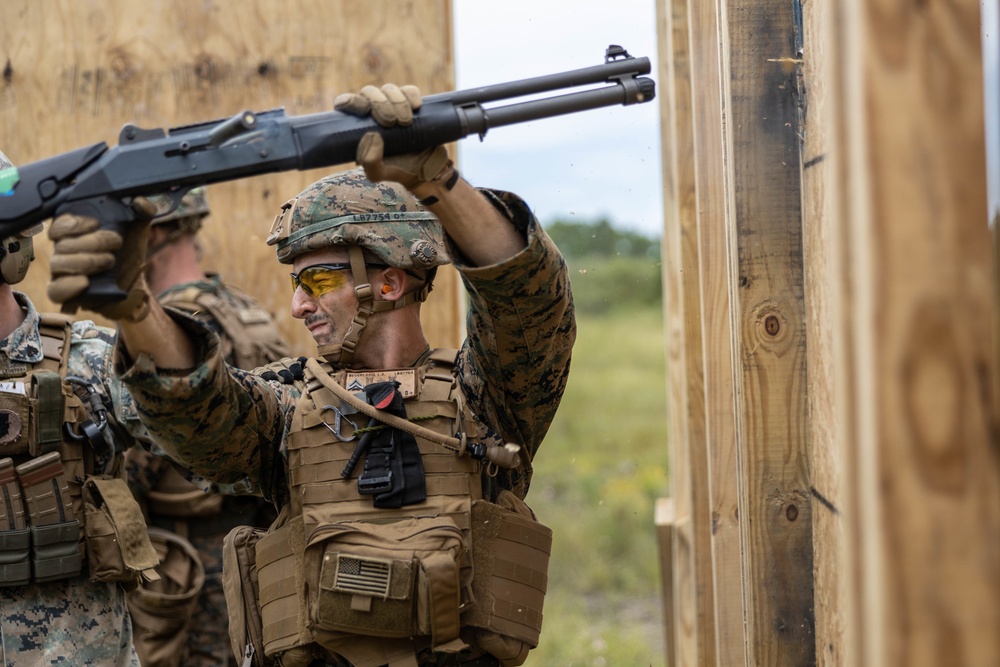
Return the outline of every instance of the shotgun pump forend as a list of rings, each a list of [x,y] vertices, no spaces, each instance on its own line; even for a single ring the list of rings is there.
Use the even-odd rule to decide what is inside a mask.
[[[383,128],[370,118],[360,118],[335,111],[287,117],[282,108],[259,113],[243,111],[229,118],[168,129],[142,129],[129,123],[121,130],[118,146],[97,143],[19,167],[0,168],[0,239],[66,212],[98,218],[106,228],[120,232],[135,219],[129,204],[134,197],[170,192],[176,206],[191,188],[268,173],[326,167],[354,162],[358,143],[365,133],[376,130],[385,138],[385,156],[414,152],[477,134],[482,138],[492,128],[609,106],[645,103],[655,98],[655,81],[639,75],[650,73],[650,59],[633,57],[621,46],[610,45],[602,65],[499,84],[428,96],[409,127]],[[92,307],[122,299],[126,295],[116,286],[114,270],[92,278],[89,289],[79,300],[79,306]],[[487,107],[489,103],[591,85],[584,90]]]

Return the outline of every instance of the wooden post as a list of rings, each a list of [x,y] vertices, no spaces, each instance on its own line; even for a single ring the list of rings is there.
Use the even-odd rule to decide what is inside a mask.
[[[687,0],[674,0],[658,7],[661,71],[667,74],[665,85],[661,84],[660,101],[663,132],[665,225],[663,239],[664,261],[665,327],[667,338],[670,464],[675,517],[673,546],[672,591],[677,597],[670,632],[675,640],[667,644],[669,664],[683,667],[715,663],[715,608],[711,553],[710,502],[702,332],[701,291],[693,116],[688,9]]]
[[[812,503],[807,462],[806,423],[806,345],[801,224],[800,48],[800,26],[789,4],[772,0],[748,0],[724,3],[728,69],[723,98],[730,115],[727,120],[731,212],[727,250],[734,270],[730,277],[734,353],[733,362],[738,387],[736,425],[739,472],[739,508],[743,555],[748,664],[806,665],[815,663],[812,560]]]
[[[663,622],[666,656],[668,665],[673,665],[676,619],[677,610],[675,605],[674,586],[674,568],[673,561],[676,517],[672,498],[659,498],[656,503],[654,520],[657,536],[658,551],[660,562],[661,591]]]
[[[843,605],[850,576],[845,550],[844,480],[845,404],[848,387],[835,360],[843,356],[846,343],[838,324],[844,321],[841,282],[844,276],[837,271],[841,239],[839,231],[831,222],[830,180],[833,161],[830,156],[835,135],[829,102],[831,61],[834,57],[831,3],[803,3],[803,113],[801,129],[803,140],[802,170],[803,254],[805,265],[806,326],[808,379],[807,412],[808,463],[813,510],[813,545],[816,664],[822,667],[846,667]]]
[[[11,0],[4,5],[4,19],[0,24],[0,134],[3,150],[16,162],[28,162],[101,141],[116,144],[118,130],[127,122],[163,128],[221,118],[246,108],[261,110],[282,107],[294,115],[330,110],[335,95],[373,83],[414,83],[426,94],[454,88],[454,67],[451,36],[451,4],[449,0],[375,0],[361,4],[344,0],[288,0],[280,3],[257,0],[206,3],[199,0],[107,0],[96,4],[65,0]],[[278,264],[264,239],[279,206],[331,169],[271,175],[211,186],[207,192],[213,212],[202,231],[206,266],[261,299],[277,317],[294,350],[308,353],[316,348],[306,329],[289,315],[288,268]],[[423,314],[432,345],[457,345],[464,321],[460,308],[461,289],[453,271],[443,271]],[[43,310],[54,307],[44,296],[48,277],[48,243],[37,243],[39,257],[22,286]]]
[[[811,503],[806,452],[805,330],[800,196],[799,83],[801,62],[796,49],[797,21],[789,6],[776,2],[726,3],[692,0],[673,4],[673,123],[676,162],[667,186],[674,195],[675,229],[668,218],[665,239],[682,250],[667,249],[667,295],[683,305],[668,305],[668,317],[699,315],[700,325],[684,320],[682,355],[684,373],[672,365],[670,383],[683,383],[682,437],[672,436],[674,478],[690,486],[676,489],[678,546],[684,547],[684,520],[690,515],[693,555],[675,549],[675,576],[675,587],[678,618],[695,618],[699,627],[677,626],[679,658],[711,665],[771,664],[796,665],[814,662]],[[708,549],[711,555],[712,602],[705,599],[699,570]],[[694,170],[693,205],[685,207],[684,170]],[[704,449],[691,437],[699,410],[704,409]],[[688,51],[678,48],[678,28],[685,16],[686,8]],[[699,596],[691,606],[684,603],[684,586],[694,586]],[[696,252],[684,249],[685,236],[697,237]],[[709,513],[698,515],[698,501],[708,502]],[[692,497],[690,512],[681,507],[686,492]],[[695,269],[700,279],[694,287],[687,282]],[[700,344],[701,368],[692,367]],[[699,640],[712,632],[714,645]],[[689,301],[700,299],[698,311]],[[684,58],[691,59],[685,75]]]
[[[995,241],[988,223],[978,2],[895,4],[872,0],[787,5],[769,0],[669,3],[674,18],[686,6],[690,48],[660,68],[672,77],[670,138],[677,144],[669,177],[666,240],[680,249],[665,248],[668,317],[685,317],[693,311],[686,299],[700,298],[705,424],[717,654],[708,662],[695,639],[706,629],[677,626],[678,656],[716,665],[1000,665],[1000,479],[997,304]],[[703,557],[696,506],[701,485],[691,428],[697,375],[690,366],[698,328],[667,322],[682,343],[670,348],[672,410],[672,456],[691,510],[678,508],[675,539],[690,533],[692,554],[674,548],[676,617],[702,621],[703,600],[686,601],[683,587],[697,587],[697,567]],[[685,219],[697,219],[697,264],[683,248]],[[695,214],[685,214],[683,175],[694,165]],[[697,267],[700,291],[692,291],[684,274]],[[683,76],[682,56],[690,57],[690,87]],[[743,578],[731,579],[733,553]],[[684,141],[688,126],[693,138],[689,157]]]
[[[845,664],[867,667],[953,665],[957,667],[1000,664],[1000,450],[997,446],[996,370],[992,331],[994,302],[987,204],[979,0],[916,4],[849,0],[834,4],[836,98],[831,105],[837,132],[831,222],[844,236],[839,262],[844,318],[831,324],[849,343],[840,362],[850,390],[843,444],[849,473],[845,494],[851,576],[855,577],[847,598],[849,649]]]

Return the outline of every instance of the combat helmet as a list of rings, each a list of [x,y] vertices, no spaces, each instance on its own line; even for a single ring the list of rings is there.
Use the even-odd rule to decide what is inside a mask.
[[[173,243],[183,236],[196,234],[201,228],[203,219],[211,213],[203,187],[196,187],[186,192],[176,204],[176,194],[164,193],[146,197],[156,208],[156,213],[150,224],[155,226],[162,225],[170,225],[166,230],[166,235],[156,245],[151,245],[147,251],[147,259],[151,258],[167,246]]]
[[[43,231],[43,224],[38,224],[14,235],[5,238],[0,241],[0,275],[2,282],[13,285],[22,281],[26,276],[30,263],[34,260],[35,256],[32,237]],[[14,166],[4,153],[0,151],[0,169],[6,169]]]
[[[152,221],[153,225],[179,221],[190,234],[199,230],[203,219],[211,213],[203,187],[196,187],[185,193],[179,202],[174,207],[174,197],[169,194],[160,194],[148,196],[148,200],[156,206],[156,214]]]
[[[398,183],[369,181],[361,168],[329,175],[314,183],[283,205],[275,219],[267,239],[268,245],[275,246],[278,260],[289,265],[301,254],[336,245],[347,246],[358,304],[356,316],[342,343],[321,347],[320,353],[332,362],[346,365],[351,359],[362,329],[370,314],[404,307],[416,302],[423,302],[431,290],[436,267],[450,262],[441,225],[435,216],[419,204],[414,196]],[[396,301],[376,301],[366,268],[380,266],[396,267],[423,281],[421,288]]]

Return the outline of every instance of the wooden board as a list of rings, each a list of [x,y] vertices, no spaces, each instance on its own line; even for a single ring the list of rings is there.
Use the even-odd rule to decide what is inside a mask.
[[[868,667],[952,665],[958,667],[1000,664],[1000,479],[1000,453],[998,449],[992,248],[988,227],[979,0],[918,4],[850,0],[835,4],[837,98],[833,108],[838,130],[834,224],[845,233],[840,265],[844,319],[832,324],[850,341],[843,363],[851,393],[844,439],[849,471],[848,510],[852,586],[848,590],[850,652],[846,664]]]
[[[797,47],[798,22],[790,4],[773,0],[746,0],[723,3],[725,82],[723,101],[728,112],[725,128],[730,179],[727,255],[735,271],[730,276],[733,340],[733,369],[738,388],[735,396],[739,498],[748,664],[777,665],[806,665],[815,663],[812,552],[812,512],[807,453],[806,344],[801,211],[800,59]]]
[[[658,6],[658,29],[661,59],[659,71],[668,80],[660,95],[664,161],[664,307],[667,338],[670,461],[674,509],[677,518],[674,529],[673,636],[676,642],[668,646],[669,664],[678,666],[716,664],[715,591],[712,557],[712,530],[709,459],[710,451],[706,435],[706,398],[699,235],[699,202],[696,150],[701,139],[695,123],[692,50],[690,36],[692,27],[687,0],[675,0]]]
[[[832,323],[842,321],[842,304],[838,299],[842,275],[837,272],[841,234],[831,218],[829,188],[832,161],[830,154],[835,135],[829,100],[831,58],[835,57],[830,3],[803,3],[802,123],[803,153],[802,157],[803,255],[805,266],[805,329],[807,341],[807,454],[811,495],[813,499],[813,545],[816,664],[821,667],[845,667],[852,663],[845,661],[844,610],[845,591],[850,579],[845,553],[844,476],[844,436],[846,389],[841,367],[835,361],[844,355],[845,338]]]
[[[754,591],[746,588],[741,567],[743,547],[740,527],[743,520],[740,509],[737,451],[738,438],[735,403],[738,390],[733,365],[734,344],[731,261],[728,252],[728,220],[732,213],[729,191],[729,147],[724,141],[724,131],[729,121],[728,102],[725,98],[724,81],[728,74],[728,65],[722,56],[726,38],[719,3],[708,0],[689,1],[694,141],[697,185],[697,225],[701,306],[700,311],[703,353],[707,487],[709,495],[709,513],[701,518],[711,540],[705,548],[711,550],[715,646],[709,647],[701,664],[742,665],[747,659],[744,599]]]
[[[454,89],[450,0],[374,0],[362,3],[340,0],[234,1],[171,0],[79,2],[68,0],[11,0],[4,4],[4,19],[0,24],[0,132],[4,150],[15,162],[28,162],[101,141],[116,144],[119,129],[128,121],[143,127],[170,127],[226,117],[243,109],[264,110],[283,106],[290,115],[331,110],[334,97],[372,83],[414,83],[426,94]],[[208,194],[213,213],[204,230],[205,265],[256,296],[274,313],[295,350],[310,354],[316,349],[307,330],[290,316],[287,272],[263,241],[279,206],[331,169],[263,176],[209,187]],[[464,322],[459,284],[453,271],[443,271],[423,316],[432,345],[457,345]],[[41,241],[37,261],[22,286],[43,309],[53,308],[44,295],[48,276],[48,247]]]

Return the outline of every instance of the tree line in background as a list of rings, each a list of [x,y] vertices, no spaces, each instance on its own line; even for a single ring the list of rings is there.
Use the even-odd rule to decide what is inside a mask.
[[[569,266],[575,302],[578,312],[590,315],[611,314],[621,309],[660,308],[662,304],[661,239],[634,231],[619,229],[606,219],[588,222],[580,222],[557,219],[545,225],[545,229],[562,252]]]

